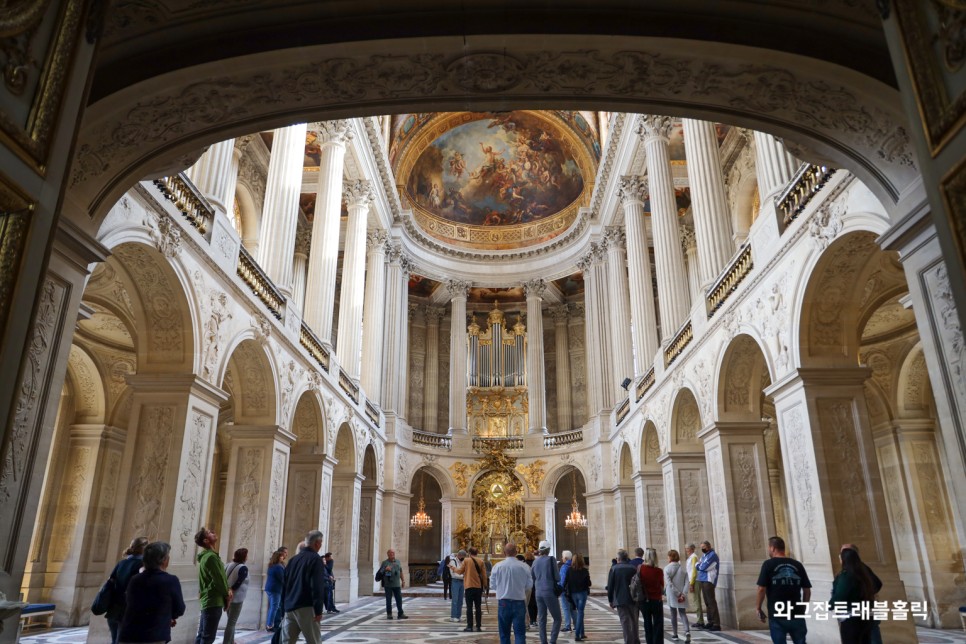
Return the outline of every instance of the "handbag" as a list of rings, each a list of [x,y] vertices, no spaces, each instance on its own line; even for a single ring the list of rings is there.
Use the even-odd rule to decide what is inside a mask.
[[[640,578],[640,571],[643,564],[638,568],[628,587],[632,600],[639,603],[644,601],[648,601],[648,596]]]
[[[98,592],[93,601],[91,607],[91,613],[98,616],[106,614],[114,602],[114,598],[116,591],[116,579],[112,576],[107,579]]]

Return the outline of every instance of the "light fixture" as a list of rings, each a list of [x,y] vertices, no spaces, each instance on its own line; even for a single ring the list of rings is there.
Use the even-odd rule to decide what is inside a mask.
[[[572,486],[573,490],[572,505],[572,511],[565,519],[565,525],[566,529],[576,532],[587,527],[587,519],[579,510],[576,497],[576,468],[572,472]]]
[[[627,392],[628,388],[632,382],[633,381],[629,378],[625,377],[620,386]]]
[[[432,519],[425,511],[424,488],[424,481],[425,473],[421,474],[420,491],[420,495],[418,503],[418,509],[410,521],[410,525],[411,529],[416,531],[421,536],[425,532],[432,528]]]

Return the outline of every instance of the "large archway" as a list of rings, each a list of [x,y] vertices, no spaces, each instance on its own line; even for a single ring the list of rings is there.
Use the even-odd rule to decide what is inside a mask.
[[[410,517],[415,516],[417,512],[422,511],[432,520],[432,526],[427,530],[417,530],[411,526],[409,540],[409,565],[412,585],[423,585],[432,582],[435,578],[435,567],[441,556],[443,538],[442,521],[443,510],[441,501],[442,495],[442,488],[431,469],[421,467],[414,473],[410,486]]]

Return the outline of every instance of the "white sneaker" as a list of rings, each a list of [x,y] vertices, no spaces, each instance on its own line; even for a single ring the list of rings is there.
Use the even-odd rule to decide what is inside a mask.
[[[677,635],[672,635],[670,639],[674,641],[678,641],[679,639]]]

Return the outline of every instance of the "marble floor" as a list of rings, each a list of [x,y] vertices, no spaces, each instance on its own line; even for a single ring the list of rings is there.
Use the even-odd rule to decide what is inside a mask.
[[[449,602],[439,597],[406,597],[404,607],[410,619],[406,621],[386,621],[383,598],[364,598],[351,605],[341,607],[342,613],[335,615],[326,615],[322,624],[323,638],[327,641],[349,644],[376,644],[386,642],[399,642],[408,644],[433,643],[492,644],[500,641],[496,632],[496,602],[491,596],[489,612],[484,607],[483,622],[484,631],[480,633],[463,633],[464,623],[449,622]],[[617,615],[607,607],[605,598],[590,597],[585,613],[585,631],[589,642],[623,642]],[[691,641],[697,643],[727,642],[738,643],[770,643],[766,631],[725,631],[717,633],[707,633],[695,629]],[[22,637],[21,642],[32,644],[77,644],[87,641],[87,628],[70,628],[40,632]],[[961,631],[944,631],[918,628],[919,641],[924,644],[966,643],[966,635]],[[270,634],[263,631],[240,631],[234,640],[239,644],[262,644],[270,641]],[[561,644],[573,641],[572,633],[561,633],[559,640]],[[666,641],[670,642],[670,620],[665,619]],[[528,641],[539,641],[536,632],[529,631]],[[220,635],[215,643],[222,643]]]

